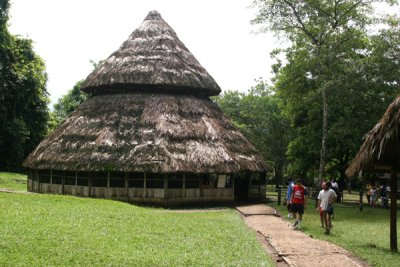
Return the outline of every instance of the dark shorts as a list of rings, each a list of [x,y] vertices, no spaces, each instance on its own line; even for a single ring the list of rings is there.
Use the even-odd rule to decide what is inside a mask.
[[[326,211],[329,215],[332,215],[334,213],[333,206],[334,205],[329,204]]]
[[[295,213],[304,214],[304,205],[302,204],[292,203],[291,210],[291,212]]]

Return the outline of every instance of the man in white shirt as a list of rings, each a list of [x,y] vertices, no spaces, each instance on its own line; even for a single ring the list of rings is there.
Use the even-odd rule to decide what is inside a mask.
[[[317,211],[322,210],[323,216],[325,221],[325,225],[326,229],[325,234],[330,234],[331,222],[331,216],[333,212],[333,204],[337,197],[336,192],[335,194],[334,190],[330,189],[331,185],[329,181],[323,183],[322,186],[323,189],[319,192],[318,198],[318,202]]]

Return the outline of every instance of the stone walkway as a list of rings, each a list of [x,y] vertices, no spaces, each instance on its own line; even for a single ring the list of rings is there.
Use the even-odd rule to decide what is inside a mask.
[[[264,204],[258,204],[256,205],[241,206],[236,208],[242,215],[247,225],[252,229],[257,232],[260,240],[269,254],[276,260],[277,266],[304,266],[308,267],[312,266],[347,267],[364,267],[369,265],[354,256],[348,251],[338,246],[327,241],[318,240],[300,231],[292,230],[290,223],[277,216],[275,210]]]

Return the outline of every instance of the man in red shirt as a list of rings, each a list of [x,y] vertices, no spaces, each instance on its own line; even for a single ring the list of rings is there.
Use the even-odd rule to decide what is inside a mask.
[[[291,200],[291,212],[296,215],[296,220],[294,224],[293,225],[293,229],[300,229],[301,226],[302,216],[304,214],[304,210],[306,205],[305,190],[304,186],[302,184],[301,179],[297,179],[295,184],[293,188]]]

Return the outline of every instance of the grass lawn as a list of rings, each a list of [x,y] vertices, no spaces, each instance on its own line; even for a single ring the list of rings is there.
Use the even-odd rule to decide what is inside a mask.
[[[318,239],[327,240],[353,252],[357,256],[369,262],[371,266],[399,266],[400,260],[400,253],[394,253],[390,251],[390,240],[389,236],[390,228],[390,217],[389,210],[385,209],[365,207],[361,213],[356,205],[351,206],[335,203],[335,217],[333,221],[334,227],[330,236],[324,235],[324,230],[320,226],[319,213],[315,211],[314,205],[314,201],[311,201],[304,215],[302,227],[302,231]],[[274,204],[269,204],[278,210],[282,216],[287,219],[287,213],[286,206]],[[399,225],[398,226],[398,237],[400,236]],[[398,213],[398,218],[400,217],[400,213]]]
[[[169,266],[274,266],[256,238],[256,234],[246,227],[239,215],[232,209],[208,212],[188,213],[169,213],[162,209],[140,207],[120,202],[105,200],[55,195],[0,193],[0,266]]]
[[[4,172],[0,172],[0,188],[4,188],[19,191],[26,191],[27,189],[27,176],[23,174]]]

